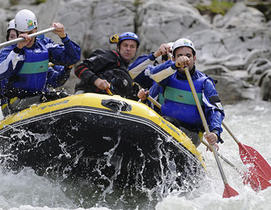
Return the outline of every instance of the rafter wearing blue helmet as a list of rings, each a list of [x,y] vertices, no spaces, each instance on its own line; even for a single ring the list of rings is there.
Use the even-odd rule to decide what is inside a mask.
[[[125,40],[133,40],[137,42],[137,48],[138,48],[140,44],[140,40],[139,38],[135,33],[131,32],[124,32],[126,33],[122,33],[118,38],[118,46],[120,46],[121,42]]]
[[[130,63],[134,58],[140,43],[139,37],[135,33],[131,32],[125,32],[120,35],[116,34],[110,36],[109,41],[110,43],[117,44],[117,50],[110,50],[98,49],[93,52],[90,57],[77,66],[75,70],[75,75],[81,80],[76,86],[76,93],[90,92],[101,93],[106,94],[106,90],[110,88],[111,91],[115,94],[122,95],[120,96],[124,97],[137,100],[137,94],[138,88],[135,86],[133,81],[128,72],[128,67]]]

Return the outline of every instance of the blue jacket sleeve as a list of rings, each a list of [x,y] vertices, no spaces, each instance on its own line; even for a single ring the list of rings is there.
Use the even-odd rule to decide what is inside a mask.
[[[152,84],[152,80],[147,76],[146,76],[144,72],[148,65],[153,65],[155,60],[155,58],[152,53],[148,55],[139,56],[132,64],[130,64],[128,68],[129,74],[134,81],[144,88],[150,88]]]
[[[24,55],[21,53],[17,53],[12,49],[14,49],[16,45],[12,45],[2,49],[0,52],[0,80],[7,78],[16,73],[22,66],[24,62]]]
[[[204,84],[203,98],[204,108],[205,113],[209,127],[210,131],[215,132],[218,136],[220,141],[221,141],[220,136],[223,130],[221,126],[225,115],[216,90],[213,82],[211,79],[207,79]]]
[[[147,75],[157,83],[163,86],[166,86],[171,75],[175,74],[176,73],[176,69],[175,64],[173,61],[169,60],[161,64],[151,68],[147,69],[146,68],[145,74]]]
[[[53,67],[49,67],[48,71],[47,80],[47,85],[48,85],[54,88],[59,87],[65,84],[65,83],[68,79],[70,75],[71,68],[65,67],[67,66],[54,65]]]
[[[66,66],[72,65],[79,61],[80,59],[81,50],[79,46],[75,43],[69,39],[68,34],[62,41],[64,45],[55,44],[53,41],[48,38],[44,38],[43,41],[46,42],[47,42],[46,47],[48,48],[49,54],[49,59],[52,63],[60,65],[68,65]]]
[[[152,53],[148,55],[147,54],[140,56],[132,63],[129,66],[128,70],[129,72],[133,72],[135,68],[141,65],[145,62],[148,61],[148,64],[143,65],[145,66],[145,68],[142,68],[142,71],[144,71],[146,67],[148,65],[152,64],[155,60],[155,58]]]

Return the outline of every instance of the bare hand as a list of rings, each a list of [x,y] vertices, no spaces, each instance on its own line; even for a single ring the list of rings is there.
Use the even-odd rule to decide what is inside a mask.
[[[189,58],[186,56],[180,56],[179,58],[178,56],[175,63],[176,67],[184,68],[185,66],[189,66],[189,62],[190,62]]]
[[[30,37],[29,36],[27,33],[22,33],[17,37],[20,38],[24,38],[24,40],[17,43],[17,47],[20,49],[21,49],[27,45],[31,42],[32,38]]]
[[[157,51],[155,51],[154,55],[156,58],[160,56],[160,55],[164,55],[169,54],[171,53],[171,49],[170,45],[164,43],[164,44],[161,45]]]
[[[101,90],[105,90],[110,88],[110,83],[105,80],[99,78],[95,80],[94,85]]]
[[[149,93],[148,89],[146,92],[144,89],[140,89],[137,95],[138,97],[141,101],[145,101],[146,100]]]
[[[55,29],[53,32],[59,36],[61,38],[65,38],[66,36],[64,29],[64,25],[60,23],[54,23],[53,22],[52,27],[56,28]]]
[[[206,140],[207,140],[209,144],[213,145],[217,143],[218,138],[216,134],[212,132],[208,133],[209,134],[205,133],[204,136]]]

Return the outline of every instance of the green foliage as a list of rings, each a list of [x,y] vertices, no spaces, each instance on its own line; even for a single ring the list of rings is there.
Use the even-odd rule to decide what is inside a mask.
[[[199,4],[195,7],[200,11],[201,14],[208,14],[213,17],[214,16],[217,14],[225,15],[227,12],[234,4],[233,2],[224,0],[212,0],[211,4],[209,5],[205,5]]]
[[[10,5],[13,6],[14,5],[18,5],[19,1],[20,0],[9,0]]]
[[[43,3],[47,2],[45,1],[47,0],[35,0],[34,4],[37,5]]]
[[[133,3],[135,7],[141,6],[139,5],[143,3],[142,2],[141,0],[134,0],[134,3]]]

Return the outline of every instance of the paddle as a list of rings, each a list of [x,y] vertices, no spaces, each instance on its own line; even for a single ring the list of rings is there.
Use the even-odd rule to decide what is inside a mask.
[[[220,154],[217,151],[217,155],[228,164],[232,167],[239,173],[241,174],[241,171],[232,163]],[[153,97],[149,96],[146,98],[157,107],[160,109],[161,109],[161,104],[154,99]],[[212,151],[211,148],[208,143],[201,139],[201,142]]]
[[[255,182],[255,179],[252,179],[251,176],[248,176],[248,173],[243,174],[236,166],[223,156],[219,153],[217,151],[217,155],[224,161],[233,168],[241,175],[243,179],[243,183],[246,184],[250,183],[253,189],[255,190],[259,188],[259,184],[257,185],[258,182]],[[146,98],[157,107],[160,109],[161,109],[161,104],[154,99],[153,97],[149,96]],[[212,149],[208,143],[201,139],[201,142],[212,151]]]
[[[250,172],[245,172],[245,174],[239,170],[236,166],[227,159],[217,152],[217,155],[224,161],[233,168],[242,176],[243,182],[245,184],[250,184],[251,188],[256,191],[262,190],[265,189],[271,185],[266,178],[263,177],[256,172],[248,171]],[[160,109],[161,109],[161,104],[154,99],[153,97],[149,96],[146,98],[157,107]],[[212,151],[212,150],[206,142],[202,140],[201,142]],[[225,124],[223,124],[224,126],[225,128]]]
[[[255,182],[257,186],[257,182],[258,184],[258,190],[261,185],[261,189],[265,188],[268,186],[270,186],[268,180],[270,180],[271,178],[271,168],[270,166],[264,158],[254,149],[253,148],[243,144],[239,142],[223,121],[222,123],[223,127],[226,129],[236,142],[238,144],[239,148],[240,157],[242,161],[244,164],[249,166],[249,173],[250,177],[249,179],[249,183]],[[166,76],[169,76],[175,73],[177,71],[172,71]],[[154,99],[154,105],[156,105],[155,102],[157,103]],[[161,107],[160,103],[157,107]]]
[[[113,94],[109,88],[106,89],[107,94],[112,96]]]
[[[271,168],[270,166],[264,158],[253,148],[249,146],[243,144],[239,141],[237,139],[225,123],[223,123],[224,128],[225,128],[237,144],[238,144],[240,157],[243,163],[248,166],[249,173],[250,177],[251,175],[255,181],[257,184],[258,182],[261,187],[261,189],[265,189],[266,187],[271,186],[271,184],[267,181],[271,179]]]
[[[21,38],[17,38],[9,41],[4,42],[0,44],[0,48],[14,44],[18,43],[19,42],[24,40],[24,38],[20,37]],[[49,28],[48,28],[35,33],[29,35],[29,37],[33,37],[43,34],[50,32],[56,29],[53,27]]]
[[[211,148],[215,158],[220,174],[224,183],[225,188],[224,189],[223,198],[227,198],[235,196],[239,195],[238,194],[238,192],[233,189],[228,183],[225,175],[221,164],[218,158],[217,152],[213,147],[212,145],[209,145]],[[185,73],[195,101],[201,118],[205,131],[207,134],[210,133],[208,125],[201,106],[199,100],[193,83],[191,77],[190,73],[188,68],[185,68]]]
[[[217,151],[217,155],[228,164],[232,167],[242,176],[243,182],[245,185],[250,184],[251,188],[255,191],[258,192],[259,190],[263,190],[270,186],[271,186],[271,185],[266,179],[254,172],[254,173],[249,172],[245,172],[245,174],[242,173],[237,167],[224,157],[220,154]],[[207,143],[203,141],[201,141],[201,142],[211,150],[211,149]]]

